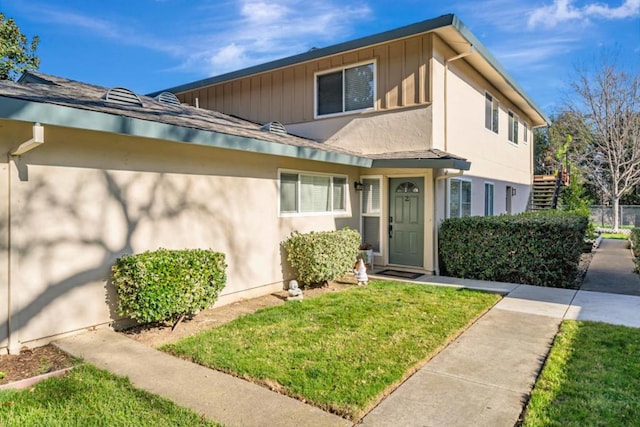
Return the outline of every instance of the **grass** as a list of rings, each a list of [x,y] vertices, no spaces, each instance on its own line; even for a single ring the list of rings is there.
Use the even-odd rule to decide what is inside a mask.
[[[152,426],[215,426],[218,425],[202,418],[193,411],[180,407],[165,399],[134,388],[127,379],[115,376],[90,365],[84,364],[77,366],[65,376],[50,378],[39,383],[30,389],[0,391],[0,425],[4,427],[15,426]]]
[[[629,238],[629,236],[625,234],[619,233],[601,233],[602,238],[605,239],[611,239],[628,240]]]
[[[640,418],[640,338],[640,329],[594,322],[564,321],[540,376],[533,390],[525,415],[523,426],[617,426],[638,425]]]
[[[322,295],[302,302],[291,302],[281,306],[267,308],[229,323],[163,347],[165,351],[189,358],[200,364],[258,382],[342,416],[355,420],[372,407],[392,389],[423,364],[462,329],[501,298],[494,294],[451,288],[382,281],[375,281],[364,287]]]

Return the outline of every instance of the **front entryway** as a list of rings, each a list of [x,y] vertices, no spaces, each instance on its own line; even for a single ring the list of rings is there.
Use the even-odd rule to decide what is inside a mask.
[[[417,267],[423,267],[424,233],[424,177],[414,178],[390,178],[389,183],[389,226],[388,230],[389,252],[389,264],[402,265]]]

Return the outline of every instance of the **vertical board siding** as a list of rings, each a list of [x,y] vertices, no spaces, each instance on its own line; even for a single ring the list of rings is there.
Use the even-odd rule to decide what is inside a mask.
[[[404,42],[400,41],[389,45],[389,53],[388,68],[390,85],[387,89],[388,108],[394,108],[402,105],[402,98],[403,96],[401,84],[404,77],[404,61],[405,59]]]
[[[377,111],[427,103],[431,101],[430,59],[432,55],[432,34],[424,34],[408,38],[316,60],[308,63],[295,65],[282,69],[243,78],[230,82],[223,82],[213,86],[178,94],[180,100],[191,105],[195,105],[195,97],[199,98],[200,106],[240,117],[260,123],[279,121],[285,124],[306,122],[314,120],[315,84],[315,73],[369,60],[376,60],[377,97],[376,106]]]

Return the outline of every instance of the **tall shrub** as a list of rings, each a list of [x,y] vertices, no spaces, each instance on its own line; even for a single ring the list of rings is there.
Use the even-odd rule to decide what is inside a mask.
[[[324,232],[312,232],[305,234],[295,232],[282,243],[287,252],[287,258],[297,273],[297,278],[302,284],[309,285],[322,284],[340,277],[352,269],[356,259],[361,239],[360,235],[357,231],[346,228],[341,230]]]
[[[441,266],[444,274],[458,277],[556,287],[573,287],[581,254],[588,218],[584,215],[566,212],[546,211],[509,216],[452,218],[445,220],[442,224],[439,237]]]
[[[112,279],[117,291],[119,314],[144,323],[179,319],[183,316],[194,314],[213,305],[226,282],[226,270],[225,255],[214,251],[197,249],[185,250],[172,250],[160,249],[155,251],[132,255],[125,255],[117,259],[112,269]]]
[[[631,241],[635,264],[636,266],[636,272],[640,273],[640,227],[636,227],[631,230],[629,237],[630,242]]]

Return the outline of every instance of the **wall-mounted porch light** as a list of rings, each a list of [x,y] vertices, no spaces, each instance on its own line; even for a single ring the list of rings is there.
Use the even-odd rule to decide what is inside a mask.
[[[354,181],[354,187],[355,191],[363,191],[364,187],[364,185],[363,183],[358,181]]]
[[[512,196],[516,196],[516,194],[517,192],[515,187],[512,187],[511,190],[511,194]]]

